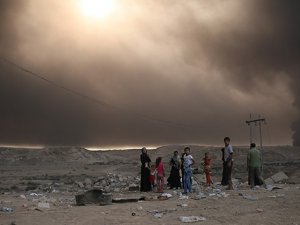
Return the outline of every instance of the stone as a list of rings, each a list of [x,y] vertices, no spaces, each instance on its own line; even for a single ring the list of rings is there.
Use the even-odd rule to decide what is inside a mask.
[[[84,188],[84,184],[81,182],[77,182],[75,183],[79,186],[77,187]]]
[[[45,209],[49,209],[50,208],[50,204],[46,202],[39,202],[38,204],[38,208]]]
[[[135,185],[136,184],[131,184],[129,187],[129,191],[139,191],[139,186]]]
[[[90,178],[86,178],[84,182],[85,185],[87,186],[91,186],[93,182],[92,181]]]
[[[100,185],[94,185],[93,188],[96,189],[102,189],[102,186]]]
[[[119,188],[115,188],[114,191],[115,192],[117,193],[121,191],[120,190]]]
[[[282,181],[286,181],[290,178],[283,172],[281,171],[275,174],[276,175],[271,176],[271,178],[275,183],[284,182]]]
[[[94,203],[100,203],[99,197],[103,195],[103,191],[101,190],[91,190],[84,193],[85,194],[80,194],[75,196],[77,206],[78,205],[82,205]]]
[[[266,179],[264,180],[266,185],[273,185],[274,183],[273,179],[271,178]]]
[[[26,199],[26,196],[22,194],[22,195],[19,196],[23,199]]]
[[[111,205],[112,203],[112,194],[108,193],[103,193],[99,198],[100,203],[98,203],[102,206],[107,205]]]
[[[105,178],[106,177],[102,176],[97,178],[97,182],[99,182],[105,180]]]

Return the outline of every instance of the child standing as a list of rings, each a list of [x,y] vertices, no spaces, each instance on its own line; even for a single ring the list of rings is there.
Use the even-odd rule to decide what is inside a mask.
[[[187,146],[184,150],[184,154],[183,158],[184,162],[184,173],[183,177],[184,183],[184,194],[188,194],[188,192],[192,193],[192,170],[191,166],[194,164],[195,164],[194,158],[190,155],[190,148],[188,147]]]
[[[150,174],[149,179],[151,187],[151,190],[154,191],[155,181],[157,173],[157,172],[156,168],[154,164],[152,164],[150,168]]]
[[[164,179],[165,173],[164,166],[162,162],[162,157],[158,157],[156,160],[156,164],[157,178],[157,191],[160,192],[164,192]]]
[[[203,162],[204,168],[204,169],[206,176],[206,186],[208,186],[212,185],[211,172],[211,157],[209,152],[207,152],[206,151],[205,156],[203,159],[204,163]]]

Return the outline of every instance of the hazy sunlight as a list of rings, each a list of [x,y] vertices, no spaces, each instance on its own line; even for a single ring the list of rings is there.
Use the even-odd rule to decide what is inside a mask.
[[[116,1],[114,0],[79,0],[79,5],[80,9],[85,16],[91,17],[97,19],[103,19],[110,15],[114,10],[116,6]]]

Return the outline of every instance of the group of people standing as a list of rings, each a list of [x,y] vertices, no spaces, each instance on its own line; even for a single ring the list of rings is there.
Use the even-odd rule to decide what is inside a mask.
[[[193,157],[190,153],[190,147],[185,147],[181,157],[177,151],[174,151],[173,155],[170,160],[169,163],[171,167],[170,175],[167,180],[170,189],[177,188],[184,188],[184,194],[192,193],[192,165],[196,164]],[[141,180],[140,191],[145,192],[154,191],[155,185],[157,186],[157,192],[164,192],[164,187],[165,169],[162,161],[162,157],[157,157],[154,165],[151,160],[147,152],[146,148],[142,148],[140,157],[141,163]],[[248,182],[251,187],[264,184],[261,174],[262,157],[260,151],[256,149],[255,143],[251,143],[250,150],[247,156]],[[231,176],[233,164],[233,149],[230,143],[230,138],[225,136],[224,141],[225,147],[221,149],[222,151],[223,171],[221,185],[228,185],[228,189],[232,190],[233,188]],[[211,165],[212,159],[209,152],[206,152],[203,159],[203,163],[207,186],[211,186],[213,183],[211,176]]]
[[[195,162],[193,158],[190,154],[190,148],[186,147],[181,157],[179,155],[178,151],[174,151],[174,153],[170,161],[171,170],[170,175],[168,179],[168,183],[171,189],[176,188],[176,189],[184,187],[184,193],[192,192],[192,169],[191,167]],[[147,152],[146,148],[143,148],[140,156],[141,164],[141,181],[140,190],[143,192],[154,191],[155,183],[157,186],[157,192],[164,192],[164,184],[165,170],[164,166],[162,162],[162,157],[157,157],[155,164],[152,164],[149,156]]]

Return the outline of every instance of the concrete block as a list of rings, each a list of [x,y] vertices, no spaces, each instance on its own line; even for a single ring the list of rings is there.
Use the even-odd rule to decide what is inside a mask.
[[[289,179],[289,177],[283,172],[281,171],[275,174],[276,175],[271,176],[272,180],[276,183],[285,181]]]

